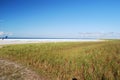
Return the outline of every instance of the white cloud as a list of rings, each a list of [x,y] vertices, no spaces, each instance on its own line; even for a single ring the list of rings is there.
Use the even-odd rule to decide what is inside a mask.
[[[7,33],[5,34],[7,35],[12,35],[14,34],[9,32]]]
[[[0,36],[5,34],[4,33],[4,32],[0,31]]]
[[[79,33],[79,36],[82,37],[92,37],[101,38],[114,37],[120,37],[120,33],[114,32],[83,32]]]
[[[0,36],[7,35],[14,35],[12,33],[8,32],[6,32],[0,31]]]

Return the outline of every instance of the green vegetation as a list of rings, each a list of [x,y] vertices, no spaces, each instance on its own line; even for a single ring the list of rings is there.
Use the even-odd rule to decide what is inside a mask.
[[[111,40],[113,41],[94,42],[68,42],[50,43],[46,43],[32,44],[28,44],[10,45],[4,46],[1,48],[0,49],[0,58],[9,60],[13,61],[18,62],[30,68],[35,71],[41,75],[42,75],[49,78],[51,80],[72,80],[73,77],[77,78],[79,80],[120,80],[120,41],[118,40]]]

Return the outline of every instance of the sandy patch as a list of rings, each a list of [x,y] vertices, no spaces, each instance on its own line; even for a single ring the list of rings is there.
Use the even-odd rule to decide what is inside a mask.
[[[0,45],[13,44],[21,44],[34,43],[41,43],[54,42],[95,42],[102,41],[104,40],[90,39],[3,39],[5,40],[0,40]]]
[[[0,59],[0,80],[48,80],[40,76],[33,71],[32,71],[29,69],[25,67],[14,62],[13,62],[6,60]]]

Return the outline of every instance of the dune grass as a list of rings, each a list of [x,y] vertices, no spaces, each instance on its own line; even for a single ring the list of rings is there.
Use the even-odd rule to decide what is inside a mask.
[[[120,41],[118,40],[114,40],[110,41],[94,42],[66,42],[50,43],[28,44],[10,45],[4,46],[1,48],[0,49],[0,58],[18,62],[32,69],[41,75],[42,75],[49,78],[47,79],[54,80],[72,80],[73,77],[77,78],[79,80],[120,80]]]

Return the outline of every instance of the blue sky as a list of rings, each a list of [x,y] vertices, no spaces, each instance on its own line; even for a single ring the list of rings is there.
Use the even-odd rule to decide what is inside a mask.
[[[0,33],[1,35],[5,34],[10,36],[23,37],[69,37],[75,37],[79,38],[82,35],[96,36],[109,34],[109,36],[114,35],[119,35],[120,25],[120,0],[0,0]]]

